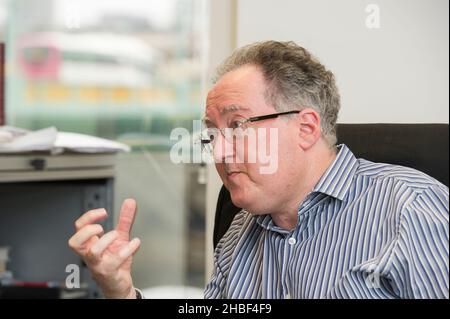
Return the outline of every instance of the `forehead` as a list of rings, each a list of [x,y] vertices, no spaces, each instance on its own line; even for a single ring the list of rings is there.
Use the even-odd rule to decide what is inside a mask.
[[[223,115],[231,112],[245,109],[250,110],[265,103],[264,96],[266,89],[266,84],[261,71],[255,66],[243,66],[224,75],[209,92],[206,101],[206,114],[213,115]]]

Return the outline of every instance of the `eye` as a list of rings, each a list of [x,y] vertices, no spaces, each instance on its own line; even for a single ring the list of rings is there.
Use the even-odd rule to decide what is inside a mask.
[[[237,120],[232,120],[230,123],[230,128],[235,129],[241,127],[244,121],[243,119],[235,119]]]
[[[201,140],[203,144],[206,144],[214,142],[217,133],[217,129],[213,128],[208,128],[204,130],[203,131],[201,134]]]

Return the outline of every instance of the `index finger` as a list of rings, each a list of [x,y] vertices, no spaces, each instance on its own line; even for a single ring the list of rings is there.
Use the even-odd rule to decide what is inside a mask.
[[[136,203],[134,199],[127,199],[123,202],[118,222],[116,229],[121,237],[128,239],[130,234],[131,229],[134,222],[135,217],[136,213]]]
[[[78,231],[85,226],[104,219],[106,218],[108,214],[104,208],[101,208],[97,209],[91,210],[83,214],[75,223],[75,227],[77,231]]]

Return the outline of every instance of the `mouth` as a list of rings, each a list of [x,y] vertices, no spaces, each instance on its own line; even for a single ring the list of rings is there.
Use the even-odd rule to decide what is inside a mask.
[[[241,171],[230,171],[226,173],[227,175],[227,180],[232,183],[235,184],[240,180],[240,176],[245,173]]]
[[[227,172],[227,176],[229,177],[238,176],[236,175],[243,173],[239,171],[233,171],[231,172]]]
[[[231,182],[235,182],[236,183],[241,176],[247,173],[240,167],[239,167],[228,165],[224,165],[223,169],[227,180]]]

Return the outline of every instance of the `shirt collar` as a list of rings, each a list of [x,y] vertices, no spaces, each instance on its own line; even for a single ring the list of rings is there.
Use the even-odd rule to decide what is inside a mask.
[[[354,176],[358,167],[358,161],[354,155],[344,143],[337,146],[339,151],[335,159],[322,176],[314,188],[312,192],[322,193],[338,199],[342,201],[345,197],[351,185]]]
[[[290,231],[282,228],[275,225],[272,218],[270,214],[264,214],[266,215],[261,215],[255,216],[256,222],[262,227],[267,230],[278,232],[278,233],[286,235],[290,233]]]

